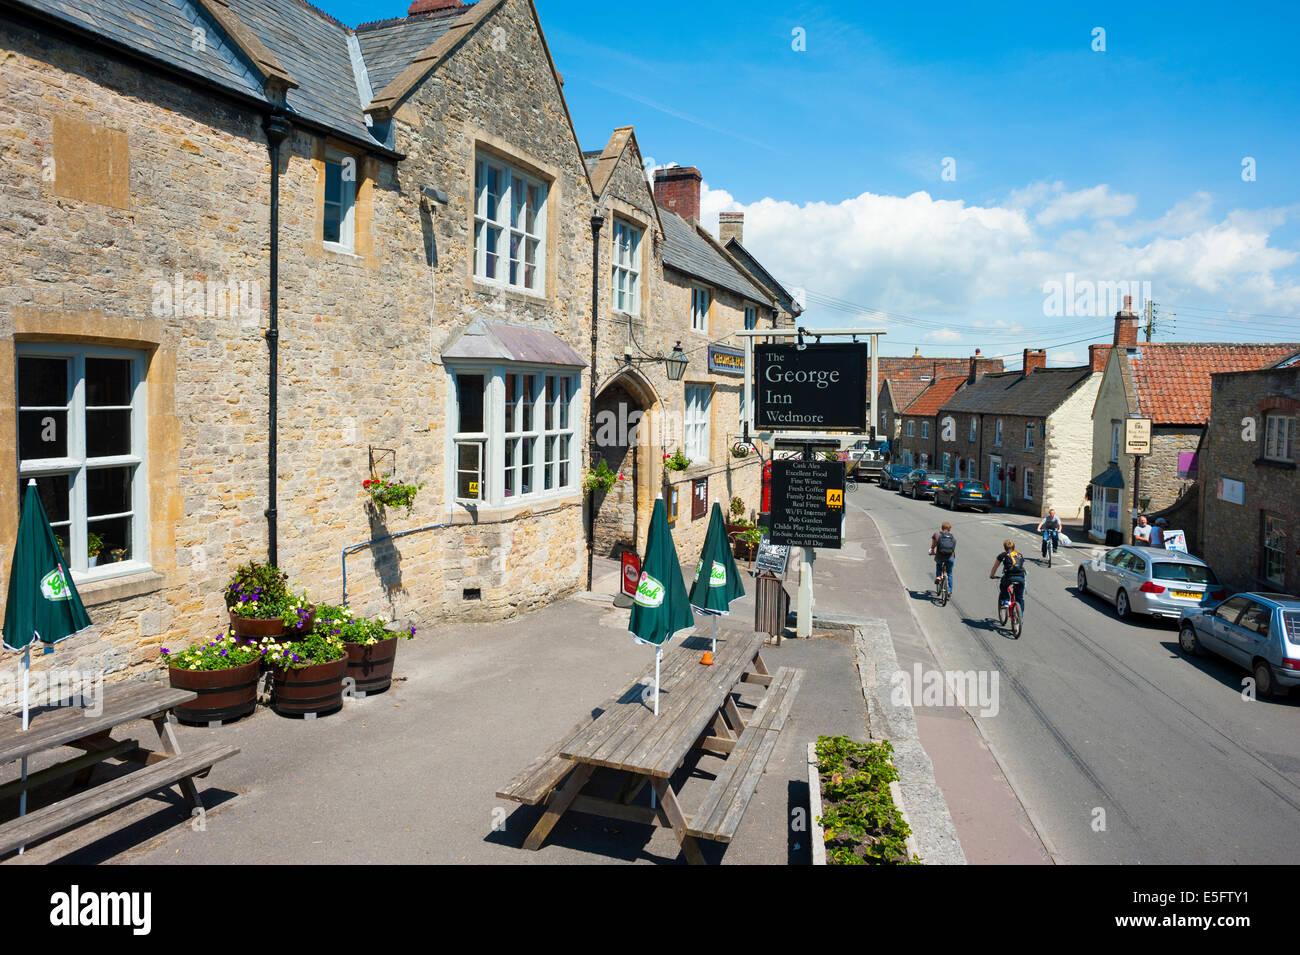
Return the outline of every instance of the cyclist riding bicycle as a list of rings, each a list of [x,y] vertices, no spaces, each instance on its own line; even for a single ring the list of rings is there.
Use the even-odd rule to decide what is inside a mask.
[[[938,589],[942,575],[946,572],[948,576],[948,593],[953,593],[955,589],[955,577],[954,573],[956,544],[955,536],[952,532],[952,524],[946,521],[941,524],[941,529],[933,534],[929,554],[935,557],[935,588]]]
[[[990,579],[996,579],[999,566],[1004,571],[998,585],[998,607],[1004,606],[1008,601],[1006,592],[1014,588],[1015,597],[1023,612],[1025,605],[1025,596],[1026,574],[1023,555],[1016,550],[1013,540],[1004,540],[1003,551],[996,556],[989,575]]]
[[[1061,527],[1061,521],[1057,516],[1054,508],[1049,508],[1048,515],[1037,525],[1037,531],[1042,534],[1042,557],[1047,558],[1049,540],[1054,554],[1059,548],[1059,534]]]

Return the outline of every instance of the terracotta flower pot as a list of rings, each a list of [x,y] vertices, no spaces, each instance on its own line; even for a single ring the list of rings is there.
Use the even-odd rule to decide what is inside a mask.
[[[347,674],[353,681],[353,691],[359,695],[367,695],[379,693],[388,689],[391,683],[398,641],[397,635],[370,645],[356,644],[351,643],[345,644],[348,663]]]
[[[282,715],[322,715],[336,711],[342,707],[342,682],[348,667],[348,657],[345,655],[337,660],[300,668],[272,667],[273,681],[273,708]]]
[[[169,666],[169,674],[171,687],[192,691],[198,694],[195,700],[175,707],[174,712],[181,722],[209,725],[237,719],[255,711],[258,682],[261,670],[261,660],[255,660],[249,663],[221,670],[195,671]]]

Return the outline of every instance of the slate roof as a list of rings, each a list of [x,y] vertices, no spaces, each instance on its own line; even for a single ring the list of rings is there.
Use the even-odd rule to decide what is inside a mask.
[[[940,379],[930,382],[909,405],[899,412],[904,415],[918,415],[931,417],[937,414],[956,393],[967,380],[966,376],[955,376]]]
[[[696,227],[669,210],[660,207],[659,212],[665,234],[663,259],[666,266],[737,294],[752,301],[771,303],[771,297],[767,292],[727,259],[717,246],[700,234]]]
[[[3,6],[25,10],[40,22],[54,21],[96,39],[149,58],[168,70],[184,72],[229,92],[270,105],[265,80],[268,63],[292,80],[284,101],[293,117],[360,143],[392,151],[390,124],[368,122],[364,108],[420,54],[441,38],[472,7],[458,6],[435,12],[369,24],[354,30],[303,0],[93,0],[0,0]],[[203,29],[206,42],[196,50],[191,31],[197,26]],[[271,55],[258,60],[258,51]]]
[[[765,287],[783,310],[796,317],[803,312],[803,308],[794,298],[743,245],[739,240],[733,237],[725,245],[726,250],[735,257],[754,279]]]
[[[460,8],[452,8],[432,16],[414,17],[362,25],[355,29],[368,72],[371,89],[376,93],[388,86],[412,61],[414,57],[447,33],[456,16],[464,11]]]
[[[891,403],[896,412],[901,414],[905,408],[925,390],[929,383],[918,378],[886,378],[881,385],[882,399],[883,405],[883,394],[887,387]]]
[[[475,320],[464,330],[451,338],[441,352],[443,359],[463,359],[496,360],[571,367],[587,367],[587,362],[553,332],[544,328],[523,326],[480,318]]]
[[[1211,373],[1254,370],[1271,366],[1293,355],[1300,346],[1296,344],[1142,343],[1122,353],[1130,370],[1139,414],[1151,418],[1153,425],[1204,424],[1209,418],[1211,407]]]
[[[973,383],[957,391],[950,400],[943,405],[943,410],[976,414],[1003,414],[1045,418],[1054,412],[1074,391],[1085,383],[1094,374],[1091,365],[1061,368],[1038,368],[1026,377],[1019,370],[994,374],[984,374]]]

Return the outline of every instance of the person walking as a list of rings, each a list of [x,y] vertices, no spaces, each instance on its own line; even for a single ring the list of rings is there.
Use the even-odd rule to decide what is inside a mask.
[[[1142,515],[1138,518],[1138,522],[1133,531],[1133,544],[1136,546],[1151,546],[1151,535],[1152,529],[1147,520],[1146,515]]]

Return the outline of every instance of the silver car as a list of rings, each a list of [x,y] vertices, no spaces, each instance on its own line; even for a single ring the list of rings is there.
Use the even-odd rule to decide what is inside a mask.
[[[1085,594],[1093,592],[1114,603],[1117,615],[1123,619],[1135,613],[1178,619],[1189,609],[1212,608],[1228,595],[1208,564],[1200,558],[1178,551],[1127,545],[1108,550],[1103,557],[1089,561],[1080,566],[1077,579],[1080,591]]]
[[[1253,672],[1257,697],[1278,695],[1300,684],[1300,598],[1286,594],[1249,592],[1231,596],[1212,610],[1186,611],[1180,624],[1180,646],[1187,655],[1196,655],[1203,647]]]

